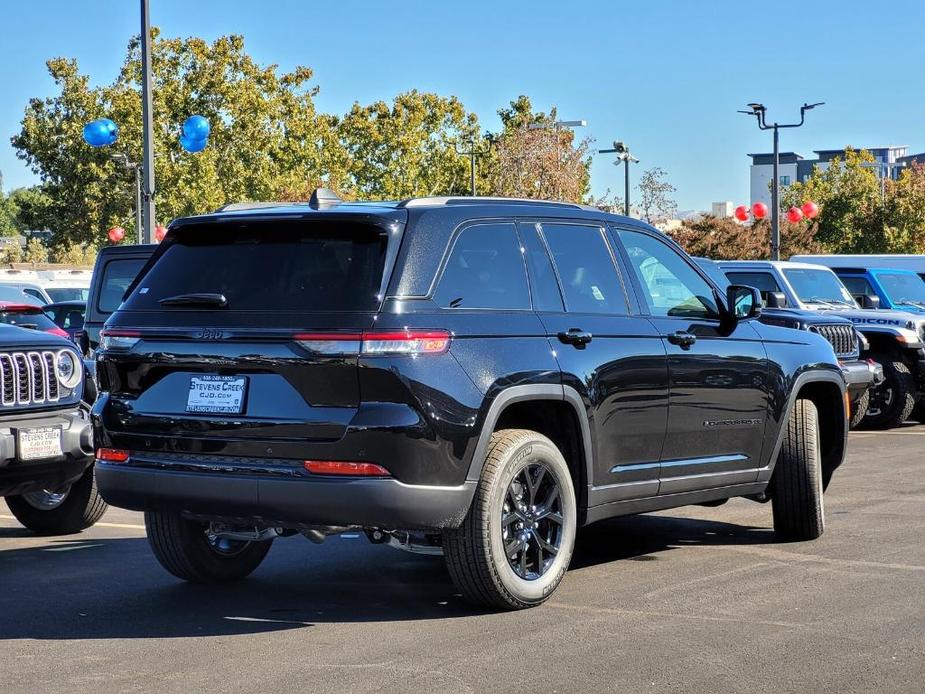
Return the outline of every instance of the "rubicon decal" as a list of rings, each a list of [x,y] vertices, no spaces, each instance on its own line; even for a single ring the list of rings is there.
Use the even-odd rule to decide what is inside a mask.
[[[883,318],[852,317],[848,317],[853,323],[860,324],[891,325],[904,327],[906,323],[900,320]]]

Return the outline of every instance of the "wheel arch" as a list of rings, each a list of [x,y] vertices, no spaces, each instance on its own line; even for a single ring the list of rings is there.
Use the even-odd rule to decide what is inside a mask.
[[[846,448],[848,428],[846,413],[845,395],[846,391],[844,380],[837,373],[826,371],[809,371],[799,375],[795,381],[782,418],[775,445],[767,467],[762,472],[760,479],[770,482],[787,429],[787,425],[796,401],[803,398],[811,400],[816,407],[819,425],[821,463],[823,475],[823,488],[827,486],[836,468],[842,463]]]
[[[470,463],[466,480],[477,481],[480,477],[491,436],[496,430],[504,428],[524,428],[537,431],[551,439],[561,451],[573,475],[573,480],[580,516],[586,508],[593,461],[593,446],[591,430],[583,400],[575,389],[559,384],[533,384],[507,388],[497,395],[489,407]]]

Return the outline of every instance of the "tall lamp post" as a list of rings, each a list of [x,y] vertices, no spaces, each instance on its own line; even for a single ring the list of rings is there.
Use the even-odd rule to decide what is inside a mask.
[[[587,126],[587,121],[582,119],[580,120],[559,120],[551,123],[547,122],[533,123],[528,124],[527,128],[530,130],[539,130],[551,128],[556,132],[556,140],[557,168],[560,164],[559,146],[560,142],[559,134],[562,129],[569,129],[577,127],[583,127]],[[557,197],[561,197],[561,191],[558,186],[558,179],[557,181]]]
[[[141,80],[142,102],[142,184],[142,216],[143,238],[146,243],[154,243],[155,209],[154,197],[155,189],[154,162],[153,114],[152,107],[150,25],[149,0],[140,0],[141,16]]]
[[[488,154],[491,147],[491,140],[489,140],[488,147],[477,149],[474,141],[472,142],[468,151],[460,150],[458,143],[454,142],[454,148],[457,154],[461,156],[467,156],[470,160],[470,184],[471,196],[476,197],[476,170],[477,158]]]
[[[612,149],[599,150],[598,154],[618,154],[615,163],[618,167],[621,160],[624,164],[625,182],[624,216],[630,216],[630,183],[629,166],[630,162],[637,163],[640,161],[632,155],[628,147],[621,141],[614,141]]]
[[[747,104],[750,110],[738,112],[755,117],[760,130],[773,130],[773,162],[771,196],[772,227],[771,232],[771,259],[775,261],[780,260],[780,237],[779,218],[780,214],[779,195],[779,129],[786,128],[798,128],[804,124],[805,112],[825,103],[823,101],[811,104],[804,103],[800,110],[800,119],[798,123],[782,124],[775,122],[769,125],[766,121],[766,107],[759,103],[753,103]]]

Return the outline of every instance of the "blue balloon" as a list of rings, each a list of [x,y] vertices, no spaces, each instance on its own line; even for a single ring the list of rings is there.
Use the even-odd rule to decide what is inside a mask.
[[[207,138],[197,140],[188,138],[185,134],[180,136],[179,140],[182,148],[188,152],[194,153],[202,151],[207,146],[208,142]]]
[[[118,134],[118,128],[112,120],[108,119],[99,119],[88,123],[84,126],[83,133],[84,140],[91,146],[96,147],[102,147],[113,143],[117,140]]]
[[[205,140],[210,135],[210,125],[208,120],[202,115],[193,115],[186,119],[182,127],[183,135],[191,141]]]

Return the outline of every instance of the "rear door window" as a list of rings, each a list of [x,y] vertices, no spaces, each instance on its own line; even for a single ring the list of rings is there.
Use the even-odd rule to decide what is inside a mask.
[[[451,251],[434,295],[434,301],[443,308],[530,309],[530,298],[523,255],[514,224],[510,223],[487,223],[474,225],[463,229],[457,237]]]
[[[191,294],[220,294],[226,298],[228,311],[288,312],[292,311],[369,312],[379,308],[387,239],[384,231],[373,225],[325,222],[278,221],[273,223],[227,224],[181,228],[167,248],[136,286],[125,304],[125,309],[162,309],[161,300]]]
[[[628,310],[624,290],[602,228],[588,225],[553,223],[543,223],[541,227],[543,235],[552,254],[561,284],[567,312],[625,314]]]
[[[97,311],[106,314],[110,314],[118,308],[126,290],[146,262],[142,257],[134,259],[116,259],[108,261],[103,268],[103,278],[97,303]]]

